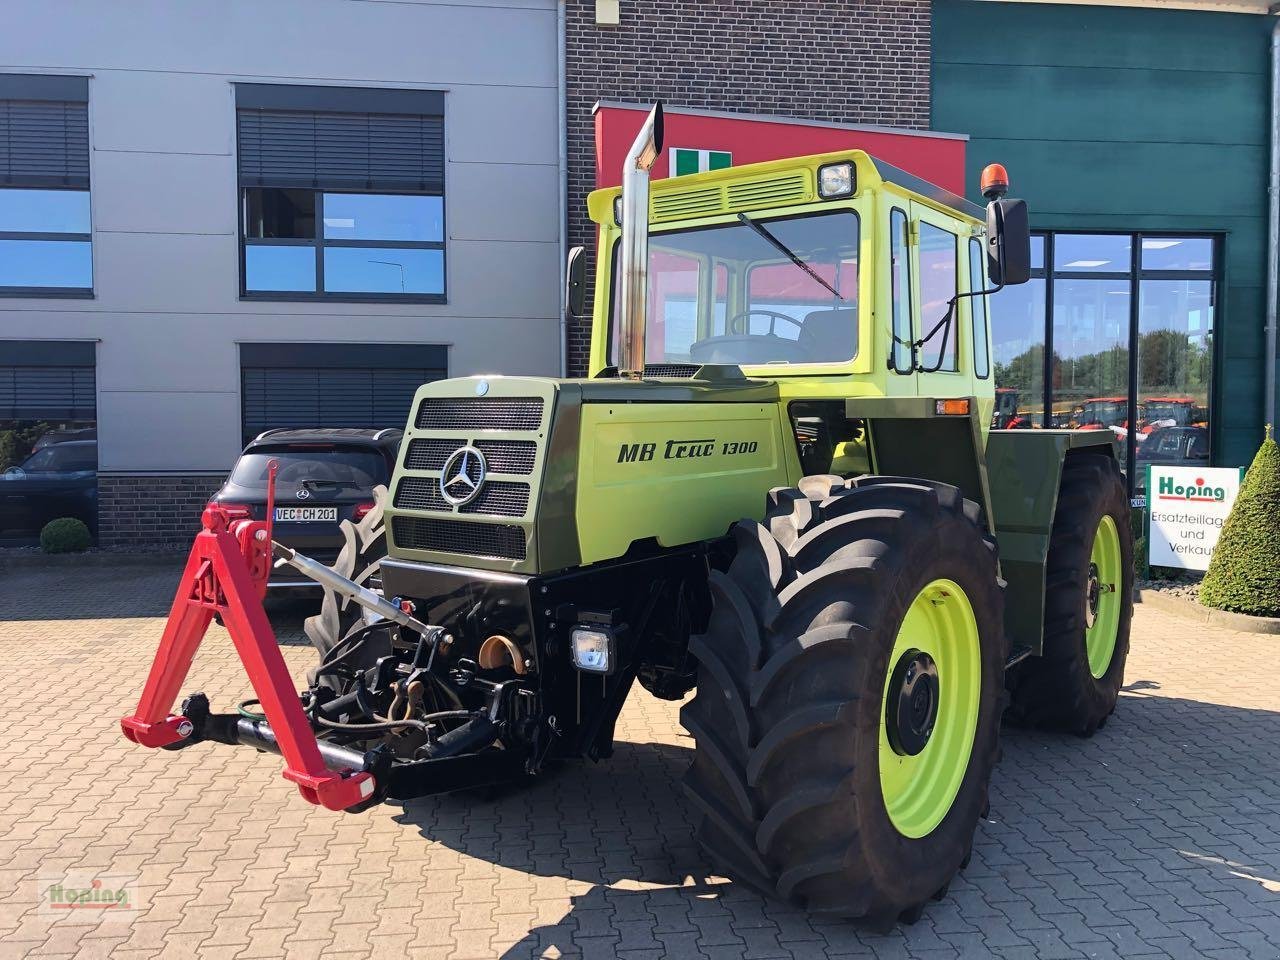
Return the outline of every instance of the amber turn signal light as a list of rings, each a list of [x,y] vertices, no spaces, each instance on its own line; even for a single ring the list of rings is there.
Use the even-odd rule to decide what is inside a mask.
[[[970,412],[970,401],[967,397],[962,399],[955,399],[937,400],[935,404],[935,411],[936,415],[944,415],[967,416]]]

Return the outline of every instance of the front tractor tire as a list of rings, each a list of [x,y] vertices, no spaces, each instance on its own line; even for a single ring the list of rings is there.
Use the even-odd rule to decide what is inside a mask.
[[[1115,460],[1104,455],[1082,454],[1069,457],[1064,465],[1047,558],[1043,655],[1020,662],[1010,673],[1010,719],[1022,724],[1090,736],[1105,723],[1116,706],[1127,659],[1133,604],[1133,546],[1125,481]]]
[[[684,785],[700,815],[699,839],[719,870],[761,892],[817,914],[856,919],[876,928],[916,919],[929,899],[941,897],[956,872],[967,862],[997,756],[1006,646],[1002,627],[1003,598],[993,542],[978,525],[978,508],[951,486],[903,478],[818,476],[772,493],[764,525],[743,520],[734,527],[738,551],[727,572],[711,574],[713,608],[706,633],[692,638],[690,649],[699,662],[697,694],[681,712],[697,748]]]

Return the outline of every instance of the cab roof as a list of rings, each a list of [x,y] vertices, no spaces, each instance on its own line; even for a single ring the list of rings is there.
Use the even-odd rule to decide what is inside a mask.
[[[857,192],[882,184],[891,184],[918,196],[924,201],[951,214],[984,223],[985,209],[950,191],[857,149],[756,163],[653,181],[650,186],[650,223],[715,216],[734,211],[820,201],[815,187],[818,167],[845,161],[854,163]],[[620,195],[620,186],[594,190],[587,199],[590,218],[598,224],[613,225],[613,199]]]

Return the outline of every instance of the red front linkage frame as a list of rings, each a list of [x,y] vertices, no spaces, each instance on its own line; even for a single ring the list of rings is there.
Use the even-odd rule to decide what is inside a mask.
[[[218,615],[226,627],[285,760],[284,778],[296,783],[307,801],[334,810],[345,810],[366,800],[375,792],[375,781],[369,772],[328,770],[323,760],[313,732],[305,716],[263,606],[272,560],[272,530],[277,462],[269,464],[266,521],[239,520],[228,525],[228,516],[214,505],[206,509],[180,582],[161,642],[135,713],[120,720],[125,738],[145,747],[165,747],[189,738],[195,729],[189,718],[170,712],[211,621]]]

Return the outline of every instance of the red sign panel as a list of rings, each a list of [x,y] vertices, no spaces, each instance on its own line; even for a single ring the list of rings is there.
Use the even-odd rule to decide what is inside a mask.
[[[873,156],[960,195],[965,195],[965,136],[887,127],[832,124],[763,115],[715,113],[673,107],[664,109],[664,150],[651,173],[656,179],[669,176],[670,147],[730,152],[733,167],[763,161],[860,148]],[[647,106],[599,104],[595,109],[596,183],[597,187],[618,186],[624,157],[647,113]]]

